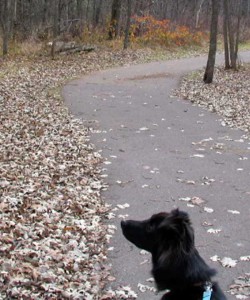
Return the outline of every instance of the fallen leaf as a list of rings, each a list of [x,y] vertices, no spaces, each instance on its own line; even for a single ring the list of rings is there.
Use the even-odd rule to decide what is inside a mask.
[[[240,212],[236,210],[227,210],[229,213],[234,214],[240,214]]]
[[[211,228],[206,231],[209,233],[216,234],[222,231],[220,230],[222,229],[215,229]]]
[[[225,257],[220,260],[220,261],[223,267],[229,267],[227,268],[235,267],[237,263],[237,260],[234,260],[229,257]]]
[[[179,198],[180,201],[184,201],[187,202],[191,201],[191,197],[183,197]]]
[[[212,213],[215,211],[213,209],[208,207],[204,207],[204,211],[208,213]]]
[[[204,200],[199,197],[193,197],[192,196],[191,201],[192,204],[200,206],[201,204],[205,202]]]
[[[250,261],[250,255],[246,255],[248,256],[241,256],[240,259],[242,261]]]
[[[195,157],[199,158],[203,158],[206,156],[202,154],[193,154],[195,155],[191,155],[190,157],[195,158]]]
[[[218,255],[213,255],[215,256],[210,257],[210,260],[215,261],[213,262],[220,261],[220,259]]]
[[[117,207],[121,209],[124,209],[130,207],[130,204],[126,203],[124,204],[117,204]]]

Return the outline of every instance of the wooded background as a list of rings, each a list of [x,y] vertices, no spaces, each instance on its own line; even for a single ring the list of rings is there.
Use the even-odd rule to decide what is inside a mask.
[[[128,23],[128,18],[131,22],[131,16],[151,16],[158,20],[168,19],[175,24],[183,25],[187,26],[193,30],[200,30],[204,31],[209,30],[211,15],[212,1],[206,0],[109,0],[0,0],[0,25],[1,30],[3,55],[8,52],[8,41],[22,41],[30,38],[42,40],[46,40],[64,35],[68,35],[72,38],[78,38],[83,39],[87,36],[98,30],[104,38],[111,39],[125,34],[126,28],[129,30],[130,23]],[[223,26],[223,15],[228,14],[226,18],[230,18],[229,27],[237,26],[237,23],[240,16],[241,39],[245,39],[249,37],[250,9],[250,0],[217,0],[221,5],[219,16],[219,22],[221,33]],[[228,6],[228,10],[224,9]]]
[[[2,35],[6,30],[14,37],[21,39],[32,37],[45,38],[52,34],[58,35],[64,32],[69,32],[74,36],[81,35],[83,30],[91,30],[97,27],[106,29],[111,19],[115,22],[116,31],[114,34],[122,34],[125,28],[127,12],[127,6],[129,1],[115,0],[0,0],[0,11]],[[140,16],[151,15],[159,20],[168,19],[179,24],[187,25],[193,28],[198,28],[207,29],[210,23],[211,1],[207,0],[135,0],[130,2],[132,3],[132,10],[131,14]],[[242,6],[242,16],[250,23],[250,0],[229,0],[230,12],[233,15],[238,12],[239,7]]]

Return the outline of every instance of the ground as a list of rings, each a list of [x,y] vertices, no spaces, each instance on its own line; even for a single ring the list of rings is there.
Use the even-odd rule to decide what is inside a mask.
[[[103,289],[106,282],[114,280],[107,265],[107,243],[115,230],[112,225],[107,225],[106,218],[112,216],[111,207],[101,199],[101,191],[107,189],[105,175],[101,172],[100,163],[103,159],[100,154],[89,141],[89,130],[84,122],[71,116],[60,96],[60,87],[67,80],[98,70],[119,65],[126,65],[150,60],[153,54],[146,51],[110,53],[110,51],[61,57],[52,62],[49,58],[41,58],[33,60],[18,60],[3,62],[0,71],[0,92],[1,120],[0,141],[1,173],[0,177],[1,189],[1,236],[0,240],[1,262],[0,277],[1,275],[0,294],[2,299],[18,297],[28,298],[55,299],[62,297],[76,299],[100,299],[104,294]],[[235,93],[235,97],[242,96],[239,100],[230,102],[224,125],[239,126],[245,130],[245,135],[248,136],[249,122],[249,114],[246,109],[239,109],[240,118],[235,117],[235,106],[246,102],[241,93]],[[227,88],[232,91],[240,90],[241,72],[233,74],[234,82]],[[201,93],[205,85],[189,83],[188,88],[194,87],[194,94]],[[225,88],[216,88],[216,99],[224,97]],[[128,292],[124,288],[113,292],[116,298]],[[215,89],[212,88],[208,93],[213,100]],[[224,87],[225,82],[221,81],[216,85]],[[249,81],[244,80],[244,88],[248,86]],[[187,84],[180,91],[185,94]],[[217,111],[217,104],[213,105],[213,110]]]

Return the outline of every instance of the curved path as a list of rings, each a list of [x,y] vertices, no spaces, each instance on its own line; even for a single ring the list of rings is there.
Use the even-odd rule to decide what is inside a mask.
[[[151,291],[141,292],[137,288],[138,283],[150,286],[154,285],[146,281],[150,276],[150,258],[128,243],[122,235],[119,224],[122,216],[128,214],[129,218],[144,219],[159,211],[168,211],[175,207],[180,207],[190,214],[196,233],[196,245],[202,255],[211,266],[218,269],[218,279],[223,289],[227,289],[232,280],[245,272],[249,272],[249,262],[238,262],[235,268],[224,268],[219,263],[210,260],[211,256],[229,257],[238,261],[241,256],[250,255],[250,239],[249,235],[250,221],[250,143],[243,136],[243,132],[222,126],[217,115],[195,106],[187,101],[171,97],[172,90],[176,88],[183,74],[206,65],[206,57],[194,58],[132,66],[102,71],[72,82],[65,86],[63,92],[66,103],[74,115],[85,120],[87,125],[96,129],[96,134],[91,135],[91,140],[107,159],[104,172],[108,177],[109,189],[103,195],[106,201],[114,205],[128,203],[130,207],[116,211],[117,217],[111,220],[118,228],[111,242],[110,260],[113,266],[113,273],[116,278],[114,285],[130,285],[138,294],[138,299],[148,300],[161,298]],[[250,61],[250,53],[243,53],[242,61]],[[208,228],[221,229],[219,233],[207,233]],[[204,200],[199,206],[190,202],[187,197],[193,198],[194,202]],[[204,207],[212,208],[213,212],[205,212]],[[227,299],[235,299],[230,294]],[[217,61],[222,61],[222,57],[218,57]]]

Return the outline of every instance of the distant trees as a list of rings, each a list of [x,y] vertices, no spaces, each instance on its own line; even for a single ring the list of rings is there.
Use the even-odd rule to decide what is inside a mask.
[[[105,38],[113,39],[125,34],[128,22],[127,13],[129,10],[127,5],[130,5],[131,16],[136,15],[140,17],[152,15],[157,20],[169,19],[174,24],[183,25],[188,26],[194,30],[198,29],[205,30],[209,28],[210,21],[211,1],[199,0],[134,0],[132,1],[112,0],[6,0],[0,0],[0,36],[2,39],[2,50],[5,55],[8,51],[8,42],[10,39],[20,41],[31,37],[35,39],[46,39],[59,36],[65,33],[70,36],[82,38],[87,34],[91,35],[96,28],[101,32]],[[219,16],[219,20],[225,15],[224,31],[227,31],[225,43],[228,47],[229,59],[229,65],[234,67],[234,58],[237,51],[236,43],[239,38],[239,32],[250,26],[250,0],[217,0],[224,3],[224,8]]]
[[[240,25],[244,11],[243,8],[244,0],[238,0],[236,4],[235,1],[229,0],[223,0],[224,17],[223,28],[224,45],[225,53],[225,68],[227,69],[232,68],[236,70],[237,66],[238,48],[240,36]]]
[[[244,0],[240,0],[236,1],[232,0],[223,0],[223,34],[224,42],[225,64],[225,68],[227,69],[231,68],[235,70],[237,69],[238,48],[240,39],[240,25],[245,9],[247,15],[249,11],[249,5],[248,1]],[[208,59],[206,69],[204,75],[203,81],[206,83],[211,83],[213,80],[214,67],[215,63],[217,39],[218,25],[219,15],[219,11],[221,0],[212,0],[212,13],[210,29],[210,39]]]

